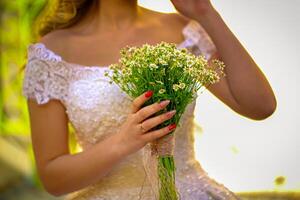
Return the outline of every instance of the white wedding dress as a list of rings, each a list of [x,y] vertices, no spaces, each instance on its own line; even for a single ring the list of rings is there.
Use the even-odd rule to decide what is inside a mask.
[[[23,83],[23,95],[28,98],[35,98],[38,104],[45,104],[51,99],[57,99],[61,101],[65,107],[70,122],[76,132],[77,140],[83,151],[97,142],[117,132],[119,127],[124,121],[130,109],[132,99],[127,96],[117,85],[109,83],[109,78],[104,76],[104,72],[109,69],[108,66],[85,66],[64,61],[62,57],[50,50],[42,43],[35,43],[28,46],[28,61],[25,69],[25,73]],[[180,196],[180,200],[207,200],[211,199],[220,200],[236,200],[240,198],[222,184],[209,177],[208,175],[195,158],[194,149],[194,111],[196,99],[188,105],[180,120],[180,125],[174,132],[176,142],[174,152],[176,168],[176,183]],[[152,159],[150,154],[149,145],[148,145],[127,157],[113,168],[105,177],[95,184],[89,186],[78,191],[66,195],[66,199],[73,200],[153,200],[157,199],[153,192],[151,185],[151,169],[147,168]],[[216,49],[212,41],[202,27],[195,21],[191,20],[182,30],[185,40],[176,47],[180,48],[184,47],[196,55],[203,54],[208,60]]]

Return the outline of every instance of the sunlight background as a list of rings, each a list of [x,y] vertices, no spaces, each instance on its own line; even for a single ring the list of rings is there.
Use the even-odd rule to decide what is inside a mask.
[[[284,1],[274,0],[254,0],[250,1],[244,0],[213,0],[212,2],[226,23],[254,59],[270,82],[276,96],[278,105],[275,114],[263,121],[254,121],[237,114],[219,100],[208,91],[203,92],[198,98],[195,114],[195,122],[201,126],[202,130],[197,131],[195,145],[197,158],[210,176],[236,192],[245,191],[270,190],[300,190],[300,163],[299,159],[300,145],[300,135],[296,125],[300,117],[297,103],[298,99],[299,85],[296,81],[300,74],[299,66],[300,62],[297,58],[300,51],[300,30],[299,26],[300,16],[299,11],[300,1],[296,0]],[[154,1],[140,0],[140,5],[146,7],[163,12],[176,12],[169,0]]]

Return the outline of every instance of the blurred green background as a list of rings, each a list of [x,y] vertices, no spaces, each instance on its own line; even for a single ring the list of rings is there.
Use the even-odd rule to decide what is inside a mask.
[[[11,200],[20,199],[24,200],[45,199],[63,199],[54,197],[45,192],[37,175],[33,155],[30,137],[30,131],[28,113],[26,104],[26,100],[22,95],[22,83],[24,72],[20,70],[26,62],[26,51],[28,44],[34,42],[34,38],[32,38],[32,23],[33,21],[45,4],[46,0],[1,0],[0,3],[0,110],[0,199]],[[247,193],[237,193],[244,199],[300,199],[299,195],[295,192],[276,193],[264,191],[258,192],[249,192]],[[74,131],[70,125],[70,146],[71,152],[76,152],[76,144],[74,138]]]
[[[35,18],[46,3],[46,0],[1,0],[0,3],[0,109],[1,107],[0,116],[0,199],[59,199],[52,197],[44,192],[40,181],[37,175],[35,166],[30,138],[30,128],[26,100],[22,94],[22,82],[24,73],[21,69],[26,62],[26,53],[28,44],[34,42],[32,31],[32,24]],[[76,148],[73,137],[73,129],[70,135],[70,146],[72,153]]]

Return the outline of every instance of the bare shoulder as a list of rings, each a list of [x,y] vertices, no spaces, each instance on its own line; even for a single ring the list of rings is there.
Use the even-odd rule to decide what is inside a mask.
[[[190,19],[178,13],[168,13],[163,16],[162,21],[167,24],[169,24],[175,28],[178,27],[176,28],[181,28],[185,26],[190,20]]]
[[[189,19],[183,16],[178,13],[168,13],[163,16],[162,16],[160,20],[161,24],[161,30],[164,30],[164,32],[167,38],[170,38],[171,41],[175,41],[174,42],[179,44],[180,43],[184,40],[184,35],[183,37],[182,31],[189,21]],[[168,39],[165,40],[168,41]]]
[[[52,31],[49,33],[40,38],[39,42],[43,43],[47,48],[56,53],[60,55],[64,55],[65,50],[68,43],[69,39],[71,35],[70,31],[67,29],[59,29]]]
[[[182,29],[189,23],[190,19],[184,16],[177,12],[173,13],[164,13],[151,10],[146,10],[145,12],[145,16],[151,21],[150,25],[153,21],[155,29],[156,30],[158,30],[158,34],[157,32],[158,37],[166,41],[177,41],[177,44],[178,43],[184,39],[182,33]]]
[[[159,22],[160,25],[166,28],[176,29],[177,28],[181,29],[183,27],[188,23],[190,19],[184,16],[177,12],[173,13],[164,13],[151,10],[145,9],[145,13],[147,13],[147,16],[155,21]]]

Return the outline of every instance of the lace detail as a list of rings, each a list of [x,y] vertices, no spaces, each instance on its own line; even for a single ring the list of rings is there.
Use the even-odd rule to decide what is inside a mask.
[[[45,104],[51,99],[58,99],[64,104],[70,123],[74,128],[77,141],[84,151],[96,143],[109,137],[117,132],[129,113],[132,99],[126,94],[115,84],[110,84],[108,77],[104,76],[104,69],[109,71],[108,67],[88,66],[84,66],[64,61],[61,57],[45,47],[42,43],[38,43],[29,45],[28,52],[28,60],[23,85],[23,94],[28,98],[32,98],[36,99],[38,104]],[[153,190],[153,184],[151,177],[153,170],[151,163],[155,163],[154,157],[150,155],[150,145],[148,144],[143,148],[128,156],[112,168],[110,172],[95,184],[69,194],[65,199],[74,200],[121,200],[125,199],[136,200],[156,200],[156,191]],[[175,145],[174,152],[176,168],[176,183],[182,200],[206,200],[210,199],[221,200],[235,200],[239,199],[234,193],[221,184],[210,178],[195,158],[194,145],[194,111],[196,103],[196,97],[193,102],[188,105],[179,122],[181,124],[174,130],[175,140]],[[185,37],[185,41],[178,45],[178,48],[186,47],[192,52],[196,54],[202,53],[209,56],[214,52],[211,41],[202,42],[208,36],[198,31],[200,25],[196,26],[192,20],[183,30]]]
[[[185,40],[181,45],[180,43],[179,47],[184,47],[186,48],[191,52],[196,55],[204,55],[205,58],[209,60],[212,56],[217,50],[216,47],[210,37],[202,26],[197,21],[193,20],[191,20],[188,25],[184,28],[182,32],[185,38]]]
[[[23,86],[23,94],[29,98],[35,98],[39,104],[47,103],[51,99],[57,99],[65,101],[67,97],[67,92],[68,74],[61,66],[60,59],[50,51],[45,51],[45,49],[37,47],[31,46],[28,49],[28,62],[25,69],[26,78],[24,79]]]

